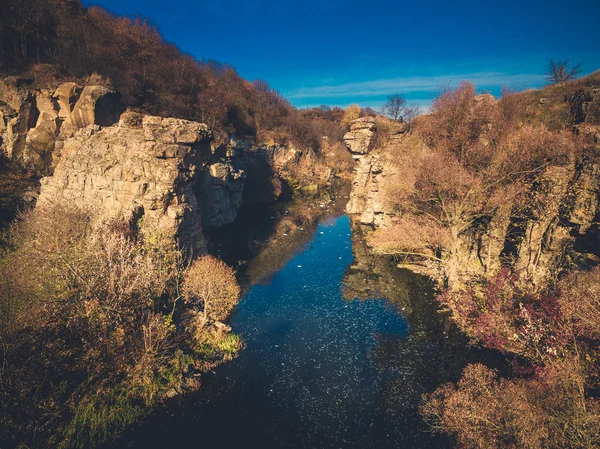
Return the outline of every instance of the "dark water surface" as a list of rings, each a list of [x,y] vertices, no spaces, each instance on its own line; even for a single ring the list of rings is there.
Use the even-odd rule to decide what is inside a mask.
[[[287,264],[248,289],[230,322],[234,332],[241,335],[247,345],[237,358],[203,377],[201,391],[173,402],[150,418],[149,422],[124,437],[118,447],[163,448],[177,447],[196,448],[434,448],[449,446],[447,441],[426,432],[418,416],[417,409],[421,394],[432,390],[441,382],[455,379],[464,363],[464,348],[447,337],[444,319],[437,313],[431,285],[423,278],[397,268],[389,260],[373,259],[357,236],[352,234],[349,217],[343,215],[322,221],[304,247],[289,255]]]

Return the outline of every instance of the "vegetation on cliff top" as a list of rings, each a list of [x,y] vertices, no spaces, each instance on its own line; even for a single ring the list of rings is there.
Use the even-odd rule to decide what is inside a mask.
[[[588,98],[590,87],[598,84],[599,73],[567,85],[552,86],[542,91],[515,93],[507,91],[499,102],[488,95],[477,95],[473,85],[465,82],[454,90],[448,90],[434,101],[431,113],[417,118],[412,122],[412,133],[397,145],[390,146],[387,156],[394,169],[384,185],[386,201],[399,218],[391,227],[376,231],[371,243],[382,252],[416,256],[438,265],[452,287],[473,275],[473,270],[464,257],[469,238],[477,234],[479,228],[492,220],[504,217],[508,220],[531,216],[531,202],[535,192],[543,192],[544,178],[549,183],[564,170],[568,171],[585,160],[588,165],[596,156],[594,140],[600,118],[599,96],[594,100]],[[485,254],[481,254],[481,264],[489,271],[497,271],[499,266],[487,262]],[[585,120],[581,110],[585,102]]]
[[[340,141],[342,131],[335,121],[321,118],[314,119],[301,113],[263,80],[250,82],[240,77],[233,67],[213,61],[199,61],[189,55],[183,54],[175,45],[165,42],[156,26],[149,19],[116,16],[99,7],[84,8],[78,0],[0,0],[0,71],[21,74],[28,69],[35,82],[42,87],[69,79],[84,79],[94,74],[101,75],[94,80],[115,89],[121,96],[122,106],[156,115],[180,117],[208,124],[219,137],[234,131],[239,137],[257,137],[272,136],[279,140],[290,140],[301,147],[319,148],[324,135],[331,141]]]

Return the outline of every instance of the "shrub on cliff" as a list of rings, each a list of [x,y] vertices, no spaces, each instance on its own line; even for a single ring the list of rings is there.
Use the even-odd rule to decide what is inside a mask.
[[[94,211],[80,209],[68,204],[36,208],[13,227],[1,261],[0,322],[1,359],[0,394],[0,412],[4,418],[0,438],[13,444],[37,442],[57,444],[61,447],[90,447],[116,435],[173,392],[194,389],[199,386],[188,374],[227,355],[228,347],[219,350],[219,339],[210,339],[216,351],[201,354],[196,351],[197,341],[188,335],[176,306],[181,279],[186,273],[183,257],[172,242],[165,239],[136,235],[127,223],[116,220],[96,220]]]
[[[342,123],[346,128],[349,127],[350,123],[360,117],[361,109],[357,104],[353,104],[349,106],[344,110],[344,115],[342,121]]]

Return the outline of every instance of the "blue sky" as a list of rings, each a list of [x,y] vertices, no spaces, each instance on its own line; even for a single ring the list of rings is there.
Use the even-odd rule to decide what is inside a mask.
[[[247,79],[264,79],[298,107],[317,106],[321,104],[344,106],[354,103],[378,108],[390,93],[401,93],[411,102],[427,106],[444,85],[454,85],[464,79],[472,80],[478,89],[498,95],[503,85],[518,89],[544,86],[544,74],[549,58],[582,61],[584,74],[600,69],[600,0],[549,0],[463,1],[301,0],[293,1],[259,0],[83,0],[86,5],[100,5],[117,14],[149,16],[153,19],[167,40],[200,59],[213,59],[231,64]]]

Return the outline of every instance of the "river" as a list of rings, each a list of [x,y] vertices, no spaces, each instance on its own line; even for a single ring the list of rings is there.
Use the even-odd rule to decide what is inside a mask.
[[[469,354],[460,338],[451,337],[447,319],[438,313],[432,286],[427,279],[396,267],[391,260],[370,256],[360,236],[353,233],[350,218],[344,214],[331,216],[288,235],[283,233],[277,240],[288,244],[286,256],[267,254],[249,261],[245,269],[249,283],[236,311],[229,321],[234,332],[242,336],[246,345],[237,358],[203,377],[200,392],[181,398],[177,398],[119,441],[119,447],[159,448],[188,447],[219,448],[450,448],[448,439],[428,433],[418,415],[420,397],[445,381],[456,379]],[[264,270],[267,259],[274,267]]]

